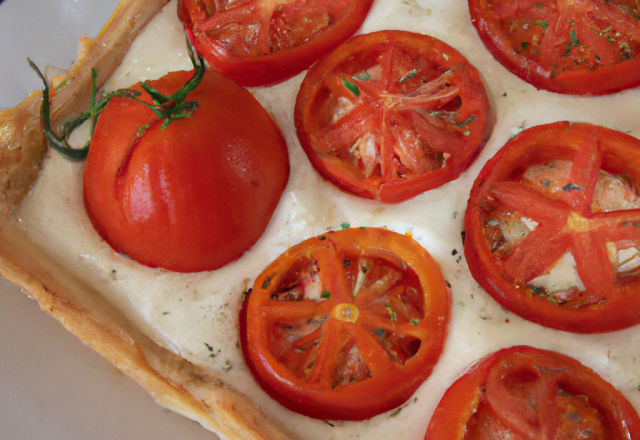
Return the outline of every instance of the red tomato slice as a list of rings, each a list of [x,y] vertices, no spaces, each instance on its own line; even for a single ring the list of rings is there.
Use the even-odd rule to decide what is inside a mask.
[[[640,140],[613,130],[588,124],[558,122],[527,129],[511,140],[485,165],[472,188],[465,219],[466,240],[465,253],[471,273],[479,284],[503,306],[524,318],[552,328],[583,333],[613,331],[640,323],[640,310],[636,307],[640,286],[640,201],[636,188],[640,187]],[[569,252],[575,261],[575,269],[570,267],[562,273],[578,279],[574,283],[567,283],[550,273]]]
[[[145,265],[183,272],[214,270],[238,258],[254,244],[263,233],[277,205],[288,180],[289,166],[286,144],[273,120],[248,91],[216,72],[208,71],[197,88],[189,94],[189,100],[197,100],[199,106],[192,117],[176,120],[163,130],[154,113],[144,105],[126,98],[114,98],[102,113],[96,127],[84,174],[84,196],[87,212],[98,233],[116,250]],[[193,74],[184,71],[171,73],[149,84],[161,93],[169,95],[179,89]],[[146,124],[151,124],[142,136],[137,136],[138,130]],[[143,94],[144,99],[150,103],[150,96]],[[137,84],[133,89],[142,90]]]
[[[400,31],[382,31],[353,38],[316,64],[309,70],[298,94],[295,111],[295,122],[301,144],[314,167],[321,175],[343,189],[364,197],[389,202],[400,202],[457,178],[473,161],[483,146],[489,106],[486,94],[478,73],[461,54],[441,41],[428,36]]]
[[[636,0],[473,0],[469,0],[472,21],[486,47],[499,62],[518,77],[538,88],[564,94],[600,94],[611,93],[640,85],[640,6]]]
[[[315,237],[291,248],[275,260],[256,280],[241,313],[241,338],[244,357],[257,382],[272,398],[291,410],[314,418],[338,420],[365,420],[404,403],[429,376],[442,350],[449,320],[450,296],[438,265],[418,243],[403,235],[377,228],[352,228]]]
[[[205,58],[210,66],[244,86],[262,86],[280,82],[308,68],[311,64],[346,40],[358,30],[370,9],[373,0],[178,0],[178,15],[192,44]]]
[[[503,439],[526,440],[577,440],[581,439],[602,440],[640,440],[640,419],[632,406],[622,394],[590,369],[566,355],[525,346],[515,346],[489,355],[475,364],[447,390],[435,411],[424,440],[478,440]]]

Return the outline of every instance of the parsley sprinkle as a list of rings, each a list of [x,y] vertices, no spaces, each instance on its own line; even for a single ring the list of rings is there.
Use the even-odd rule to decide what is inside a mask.
[[[521,45],[521,47],[525,49],[525,50],[529,48],[529,43],[527,42],[522,42]]]
[[[387,304],[385,307],[389,313],[391,321],[395,322],[397,318],[396,312],[395,312],[391,306]]]
[[[342,79],[343,83],[347,88],[350,92],[357,96],[361,95],[360,94],[360,90],[359,87],[355,84],[351,82],[343,75],[342,74]]]
[[[371,80],[371,78],[367,71],[364,71],[362,75],[358,75],[352,76],[352,78],[363,81],[367,81]]]
[[[533,23],[541,27],[543,32],[542,31],[542,36],[544,36],[549,23],[547,20],[538,20]]]
[[[550,182],[550,181],[551,180],[547,179],[543,181],[542,180],[541,185],[545,188],[549,186]]]
[[[298,354],[302,353],[302,349],[298,347],[296,347],[295,350],[296,353]]]
[[[342,223],[340,226],[342,230],[350,228],[350,224],[348,223]]]
[[[544,5],[537,3],[535,4],[536,8],[541,9],[545,8],[544,7]]]
[[[419,324],[419,320],[417,319],[411,319],[410,324],[416,326]]]
[[[327,239],[326,236],[320,236],[319,239],[321,241],[323,241]]]
[[[467,120],[460,122],[454,122],[454,126],[455,125],[458,127],[463,127],[472,122],[475,121],[476,117],[475,114],[472,114]]]
[[[322,298],[327,299],[330,297],[330,293],[329,291],[325,289],[322,293],[321,296]]]
[[[415,68],[411,70],[408,75],[400,79],[399,82],[401,84],[409,80],[414,78],[415,74],[419,73],[418,72],[418,69],[415,69]]]
[[[577,190],[582,191],[586,190],[583,187],[576,185],[572,183],[568,183],[565,187],[562,188],[562,191],[568,191]]]
[[[344,260],[343,262],[343,266],[346,267],[350,266],[351,262],[350,260]]]

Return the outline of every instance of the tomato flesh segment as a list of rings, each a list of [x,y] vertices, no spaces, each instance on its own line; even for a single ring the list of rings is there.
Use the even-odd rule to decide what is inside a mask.
[[[553,326],[563,328],[572,318],[576,321],[571,326],[588,329],[578,316],[591,312],[602,319],[605,308],[614,307],[622,314],[628,313],[623,304],[632,299],[640,284],[640,236],[635,225],[639,223],[637,177],[632,169],[639,166],[634,159],[624,164],[624,154],[635,155],[640,146],[637,140],[600,127],[582,124],[557,123],[533,128],[508,143],[481,173],[471,197],[467,215],[474,223],[468,226],[474,247],[470,267],[477,280],[481,271],[489,270],[500,280],[501,290],[495,290],[495,281],[482,285],[501,302],[542,323],[553,322]],[[602,323],[589,324],[596,328],[618,325],[614,318],[605,318]],[[472,206],[479,211],[469,213]],[[528,164],[524,158],[534,159]]]
[[[425,251],[409,238],[384,230],[369,228],[345,230],[310,239],[287,251],[258,278],[243,310],[241,333],[245,358],[256,379],[273,398],[289,408],[313,417],[360,420],[390,409],[408,399],[420,382],[429,375],[442,347],[448,312],[448,294],[437,268],[434,280],[425,278],[436,266]],[[309,402],[300,406],[301,399]],[[426,307],[428,294],[430,307]]]
[[[484,89],[477,73],[460,54],[445,44],[430,37],[398,31],[385,31],[356,37],[310,70],[301,88],[296,106],[296,123],[301,144],[319,172],[345,189],[366,197],[389,201],[400,201],[407,196],[393,195],[395,187],[410,186],[412,195],[434,188],[458,176],[469,164],[481,146],[487,121],[488,103]]]

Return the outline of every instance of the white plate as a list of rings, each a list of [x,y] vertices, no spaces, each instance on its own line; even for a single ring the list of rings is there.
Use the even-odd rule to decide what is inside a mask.
[[[217,438],[194,422],[162,408],[146,393],[46,314],[18,288],[0,277],[0,438],[4,440],[33,439],[60,440],[129,440],[138,439],[173,440],[181,438],[209,440]],[[41,82],[26,62],[27,55],[42,68],[49,64],[68,69],[74,59],[77,41],[81,35],[95,36],[117,5],[118,0],[5,0],[0,5],[0,108],[15,106],[33,90],[41,88]]]

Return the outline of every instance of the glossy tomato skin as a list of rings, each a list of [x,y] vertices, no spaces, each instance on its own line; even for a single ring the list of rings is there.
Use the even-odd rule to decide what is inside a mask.
[[[450,311],[450,294],[437,264],[421,246],[408,237],[386,230],[374,228],[352,228],[315,237],[291,248],[279,257],[260,274],[244,303],[240,319],[242,348],[245,359],[257,382],[273,399],[288,409],[313,418],[335,420],[365,420],[403,404],[429,376],[441,353],[446,336]],[[309,274],[309,263],[320,268],[313,274],[321,279],[320,295],[313,299],[305,297],[313,284],[313,276],[301,281],[301,274]],[[375,281],[383,284],[394,278],[393,291],[373,293]],[[371,278],[365,277],[361,284],[357,280],[363,264],[367,264]],[[303,284],[308,291],[298,291]]]
[[[457,51],[443,42],[429,36],[402,31],[381,31],[355,37],[315,64],[307,73],[296,99],[295,120],[299,140],[311,163],[320,175],[342,189],[360,196],[388,203],[398,203],[455,179],[469,166],[481,151],[488,136],[489,102],[478,71]],[[369,165],[374,172],[368,171],[361,152],[354,152],[369,134],[375,138],[377,152],[374,165]],[[337,121],[329,109],[346,98],[354,108]],[[408,153],[400,139],[407,133],[410,139]],[[358,89],[356,95],[345,82]],[[376,77],[375,71],[384,72]],[[374,76],[368,78],[370,70]]]
[[[164,130],[160,129],[161,122],[153,122],[156,116],[146,107],[129,99],[117,98],[112,100],[101,115],[95,131],[84,175],[84,198],[87,212],[96,230],[114,249],[145,265],[183,272],[214,270],[238,258],[258,240],[269,222],[288,180],[289,166],[286,145],[275,123],[261,106],[246,90],[214,71],[207,71],[200,85],[189,95],[188,100],[195,100],[200,104],[192,117],[174,121]],[[176,91],[191,77],[192,73],[182,71],[169,74],[159,80],[148,83],[167,96]],[[136,134],[142,126],[152,123],[140,138]]]
[[[474,279],[502,306],[526,319],[551,328],[580,333],[593,333],[613,331],[629,327],[640,322],[640,314],[635,306],[640,288],[640,281],[634,275],[627,278],[617,272],[610,255],[610,243],[626,248],[638,245],[640,209],[625,209],[606,212],[593,209],[594,193],[598,176],[603,172],[629,182],[629,188],[637,188],[640,183],[640,140],[626,134],[600,126],[562,121],[530,128],[515,136],[485,165],[473,185],[465,216],[465,255]],[[487,238],[491,207],[498,200],[507,203],[507,211],[521,212],[540,224],[507,256],[503,258],[499,249],[493,249]],[[578,294],[589,300],[581,304],[558,300],[530,286],[528,279],[546,273],[565,252],[571,252],[577,263],[577,273],[587,287]],[[577,169],[574,178],[586,182],[573,186],[569,184],[552,199],[517,182],[525,170],[536,164],[552,164],[557,160],[589,162],[582,171]]]
[[[203,3],[196,0],[178,0],[178,15],[182,22],[189,39],[198,52],[204,56],[209,66],[244,86],[265,86],[279,83],[305,70],[318,59],[346,40],[359,29],[371,7],[373,0],[323,0],[319,2],[300,1],[285,7],[298,9],[297,14],[305,15],[305,9],[325,4],[329,13],[333,7],[343,13],[338,17],[332,17],[328,27],[306,31],[307,35],[302,42],[298,41],[294,44],[285,44],[286,47],[275,49],[273,42],[269,40],[270,52],[265,53],[256,47],[251,49],[249,54],[236,54],[222,41],[214,37],[211,32],[198,31],[198,24],[209,16]],[[254,10],[260,10],[260,5],[267,2],[260,0],[251,0],[234,9],[244,8],[249,10],[240,21],[253,19]],[[271,11],[274,15],[270,17],[270,36],[274,31],[276,11]],[[311,20],[321,12],[313,10],[310,17]],[[234,7],[222,12],[233,14]],[[231,32],[248,32],[245,30],[235,29]]]
[[[466,440],[497,438],[477,428],[477,419],[489,418],[492,424],[510,432],[500,432],[501,438],[587,438],[574,431],[559,433],[573,422],[584,423],[588,420],[575,420],[581,413],[561,414],[561,408],[552,403],[558,396],[558,388],[562,391],[560,399],[566,398],[568,394],[587,397],[588,405],[598,411],[606,436],[589,438],[605,438],[609,440],[640,439],[640,418],[630,403],[621,393],[590,369],[571,357],[558,353],[526,346],[513,346],[488,355],[471,366],[445,393],[433,414],[424,440]],[[574,419],[562,427],[562,416]],[[543,389],[546,384],[551,390],[550,394]],[[550,373],[537,375],[535,370]],[[532,388],[527,388],[527,383],[536,385]],[[525,392],[531,401],[523,399]]]
[[[582,2],[564,2],[523,0],[494,2],[491,7],[489,0],[469,0],[471,19],[481,39],[494,58],[515,75],[537,88],[559,93],[581,95],[587,94],[600,95],[640,86],[640,27],[636,15],[640,13],[636,2],[611,2],[600,0],[590,0]],[[502,8],[511,11],[512,16],[509,20],[494,11]],[[570,63],[568,68],[558,67],[564,63]],[[632,8],[636,8],[635,16]]]

